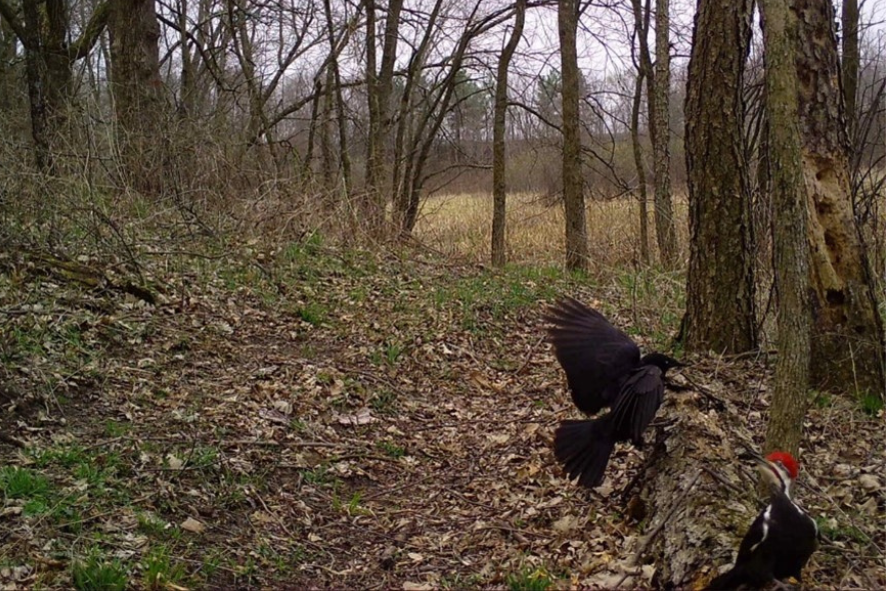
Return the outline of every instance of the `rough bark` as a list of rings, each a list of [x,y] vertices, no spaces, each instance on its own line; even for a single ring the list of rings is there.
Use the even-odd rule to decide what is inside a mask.
[[[878,313],[871,274],[852,210],[848,142],[840,81],[833,6],[829,0],[793,0],[790,7],[797,23],[795,64],[798,80],[798,100],[804,171],[810,216],[808,228],[810,251],[810,280],[813,294],[812,381],[816,388],[872,392],[882,396],[886,388],[883,323]]]
[[[689,351],[713,351],[720,354],[746,351],[757,347],[753,234],[751,222],[751,198],[744,155],[742,90],[744,67],[749,49],[752,0],[700,0],[696,15],[686,97],[686,157],[689,195],[690,257],[687,278],[687,305],[681,338]]]
[[[640,110],[642,99],[643,82],[645,77],[642,68],[637,73],[631,111],[631,131],[632,151],[638,179],[638,194],[640,226],[640,255],[644,264],[650,264],[649,240],[648,235],[648,201],[646,173],[639,136]]]
[[[111,78],[117,122],[118,146],[122,168],[131,187],[145,194],[156,195],[162,191],[162,167],[164,147],[162,143],[162,85],[159,69],[159,29],[154,2],[150,0],[119,0],[113,3],[108,23],[110,35]]]
[[[771,180],[774,216],[773,246],[778,297],[777,318],[777,335],[778,357],[775,370],[775,381],[767,430],[766,450],[781,449],[797,454],[802,435],[803,419],[807,409],[810,351],[809,282],[809,252],[806,240],[808,216],[804,183],[798,108],[798,78],[794,68],[797,24],[785,0],[761,0],[764,37],[764,56],[766,67],[766,103],[769,116],[769,154],[771,161]]]
[[[652,127],[656,129],[653,142],[655,185],[654,201],[656,233],[662,264],[668,268],[674,267],[677,255],[677,245],[669,171],[670,162],[669,139],[670,50],[669,33],[669,0],[656,0],[656,51],[655,74],[652,87],[655,95]]]
[[[731,563],[741,536],[761,508],[756,493],[753,467],[739,457],[748,446],[756,448],[752,435],[745,426],[746,402],[740,392],[717,378],[718,368],[713,364],[707,368],[701,360],[693,365],[693,375],[706,374],[704,394],[693,388],[677,393],[668,392],[657,422],[663,424],[645,437],[650,442],[644,449],[646,464],[635,477],[641,484],[640,492],[629,501],[628,508],[639,507],[641,513],[649,516],[641,538],[627,558],[637,565],[651,562],[656,568],[652,589],[700,589],[718,573],[720,568]],[[633,588],[626,580],[618,588]],[[613,581],[606,588],[615,588]]]
[[[506,196],[507,192],[506,175],[506,115],[508,99],[508,71],[512,57],[521,38],[525,20],[526,0],[515,0],[515,22],[510,37],[501,54],[497,68],[493,124],[493,160],[492,165],[493,187],[493,212],[491,249],[492,265],[499,267],[506,263]]]
[[[563,136],[562,161],[563,195],[565,211],[566,267],[571,270],[585,270],[589,259],[586,217],[581,169],[581,149],[579,111],[579,76],[577,60],[576,37],[578,14],[578,4],[576,0],[558,0],[558,25],[560,45],[562,80],[562,98]]]

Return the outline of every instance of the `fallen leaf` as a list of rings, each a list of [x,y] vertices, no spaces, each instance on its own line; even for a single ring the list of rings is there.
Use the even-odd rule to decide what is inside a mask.
[[[187,531],[194,533],[201,533],[205,530],[206,526],[199,521],[191,517],[189,517],[181,524],[181,528]]]

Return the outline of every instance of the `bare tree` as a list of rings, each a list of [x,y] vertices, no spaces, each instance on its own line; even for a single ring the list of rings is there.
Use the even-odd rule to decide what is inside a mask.
[[[843,92],[850,137],[854,135],[856,128],[856,99],[858,91],[858,81],[860,65],[859,42],[859,11],[858,0],[842,0],[842,62],[841,67],[843,78]]]
[[[670,183],[669,114],[670,73],[669,6],[669,0],[656,0],[656,51],[655,74],[652,86],[655,97],[652,115],[652,125],[656,130],[653,139],[653,145],[655,180],[655,215],[656,235],[662,262],[665,267],[673,267],[676,261],[677,251],[676,234]]]
[[[754,262],[751,216],[751,202],[744,151],[742,90],[744,69],[749,49],[752,1],[748,0],[703,0],[699,3],[694,30],[686,97],[686,152],[690,213],[690,258],[687,279],[687,307],[682,328],[682,338],[688,350],[733,353],[749,350],[757,346]]]
[[[366,41],[367,69],[367,93],[369,113],[369,135],[367,147],[366,172],[367,199],[363,210],[370,232],[377,238],[381,238],[384,233],[386,199],[383,186],[385,175],[385,143],[391,124],[389,112],[389,103],[393,85],[393,78],[397,47],[400,15],[403,5],[403,0],[390,0],[387,7],[380,69],[376,58],[376,0],[366,0],[367,17],[366,21],[367,35]]]
[[[577,0],[558,0],[558,28],[559,32],[562,76],[562,118],[563,143],[562,154],[563,184],[563,196],[565,213],[566,255],[566,267],[571,270],[583,270],[587,268],[589,254],[586,217],[581,166],[581,150],[579,108],[579,75],[577,59],[576,36],[579,10]]]
[[[111,78],[118,129],[117,138],[123,169],[132,187],[146,194],[157,194],[162,190],[163,130],[163,99],[159,65],[159,44],[160,30],[154,2],[150,0],[121,0],[112,3],[108,25],[110,34]]]
[[[526,0],[515,0],[515,22],[509,39],[502,52],[497,68],[494,108],[493,139],[493,208],[491,252],[493,265],[501,267],[506,263],[506,196],[507,192],[506,175],[506,114],[508,102],[508,71],[512,57],[522,36],[526,10]]]

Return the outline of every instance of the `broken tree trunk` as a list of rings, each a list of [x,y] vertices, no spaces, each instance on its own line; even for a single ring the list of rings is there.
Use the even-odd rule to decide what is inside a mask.
[[[652,583],[657,588],[700,588],[733,562],[742,536],[762,506],[764,500],[757,497],[755,468],[752,463],[739,457],[748,446],[759,450],[762,441],[754,441],[746,426],[747,401],[740,405],[726,394],[726,385],[715,383],[705,387],[692,383],[685,392],[670,392],[656,422],[660,425],[646,437],[650,442],[645,467],[636,480],[642,483],[641,489],[632,491],[629,507],[641,506],[640,513],[649,516],[640,538],[628,558],[627,571],[619,585],[632,584],[632,567],[639,574],[642,565],[651,564],[656,568]]]

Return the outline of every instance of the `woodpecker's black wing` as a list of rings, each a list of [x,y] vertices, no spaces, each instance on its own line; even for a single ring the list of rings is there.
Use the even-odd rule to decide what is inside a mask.
[[[663,381],[662,372],[657,366],[645,365],[638,369],[634,370],[625,381],[612,408],[616,437],[620,440],[629,439],[638,445],[642,440],[642,433],[652,421],[658,409],[662,403],[665,386]]]
[[[600,313],[571,298],[565,298],[551,308],[545,319],[553,325],[549,329],[550,340],[553,345],[556,357],[566,374],[573,401],[582,412],[592,415],[605,406],[610,406],[616,397],[621,383],[627,374],[639,365],[640,351],[636,344],[624,333],[615,327]]]

